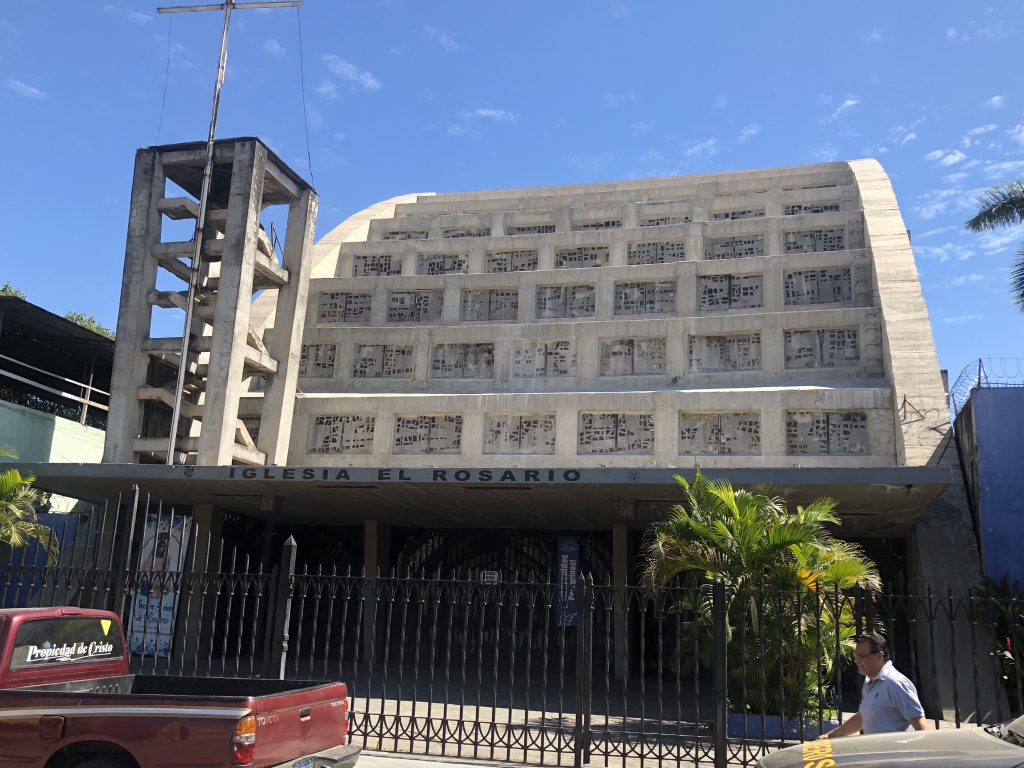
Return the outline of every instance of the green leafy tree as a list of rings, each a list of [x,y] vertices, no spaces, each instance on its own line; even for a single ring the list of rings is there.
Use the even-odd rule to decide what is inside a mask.
[[[32,475],[23,476],[17,469],[12,468],[0,473],[0,543],[5,543],[14,549],[22,548],[32,541],[38,542],[46,550],[48,565],[56,565],[59,553],[57,540],[52,529],[39,522],[36,511],[38,492],[31,486],[35,479]],[[0,456],[12,458],[16,458],[16,453],[7,446],[0,445]]]
[[[71,312],[65,315],[66,319],[109,339],[115,339],[115,333],[101,324],[94,316],[87,316],[79,312]]]
[[[985,191],[978,199],[979,212],[964,224],[965,228],[973,232],[980,232],[1005,227],[1010,227],[1024,223],[1024,180],[1018,180],[1011,183],[992,187]],[[1011,299],[1019,311],[1024,313],[1024,242],[1017,250],[1017,258],[1011,269],[1010,278]]]
[[[23,300],[27,299],[24,293],[16,288],[9,282],[6,282],[2,285],[0,285],[0,296],[10,296]]]
[[[765,490],[734,489],[728,482],[712,482],[698,470],[692,484],[677,476],[686,500],[673,508],[667,519],[652,526],[644,542],[645,583],[656,591],[682,580],[699,586],[683,592],[677,608],[693,619],[685,622],[678,663],[709,665],[712,651],[712,594],[709,582],[720,581],[725,585],[729,668],[729,695],[732,705],[753,712],[810,716],[830,709],[836,657],[849,660],[853,652],[856,626],[850,601],[839,599],[842,590],[859,586],[876,590],[879,586],[878,570],[856,545],[834,538],[827,527],[840,525],[833,500],[824,498],[790,512],[785,501]]]

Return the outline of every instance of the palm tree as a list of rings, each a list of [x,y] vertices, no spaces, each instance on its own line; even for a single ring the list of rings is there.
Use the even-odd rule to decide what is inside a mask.
[[[666,520],[652,525],[643,547],[645,584],[656,591],[686,580],[698,586],[679,589],[676,608],[691,617],[680,640],[680,664],[710,663],[712,651],[712,593],[707,584],[716,580],[725,583],[730,699],[750,711],[792,715],[809,715],[829,709],[836,661],[851,657],[856,629],[851,602],[840,598],[841,591],[859,586],[872,590],[879,588],[878,570],[856,545],[834,538],[826,526],[839,526],[834,500],[823,498],[789,512],[785,501],[765,490],[734,489],[729,483],[709,481],[698,469],[692,484],[677,476],[686,502],[673,508]],[[698,659],[686,649],[698,649]]]
[[[31,485],[35,479],[32,475],[24,476],[15,468],[0,472],[0,543],[5,543],[13,549],[18,549],[33,541],[37,542],[46,550],[48,564],[54,566],[57,562],[59,552],[55,534],[52,529],[39,522],[35,509],[38,501],[38,493]],[[16,458],[16,453],[7,446],[0,445],[0,456]]]
[[[980,232],[1003,227],[1015,226],[1024,222],[1024,180],[1018,180],[1011,183],[989,188],[978,198],[979,212],[964,225],[969,231]],[[1024,313],[1024,242],[1017,251],[1017,259],[1011,270],[1010,277],[1011,298],[1018,310]]]

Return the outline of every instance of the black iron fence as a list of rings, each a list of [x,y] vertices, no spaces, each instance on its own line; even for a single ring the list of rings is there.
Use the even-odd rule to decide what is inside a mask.
[[[1016,654],[1023,637],[1017,600],[983,596],[897,595],[860,592],[779,591],[714,584],[677,585],[656,592],[591,582],[497,582],[419,574],[383,576],[295,569],[295,544],[288,542],[279,566],[268,573],[228,554],[217,573],[103,567],[22,563],[0,567],[0,594],[6,604],[66,604],[113,609],[123,617],[136,674],[345,680],[351,688],[353,737],[370,749],[559,765],[750,764],[766,752],[814,735],[857,710],[859,682],[850,662],[854,635],[868,629],[888,637],[896,665],[917,683],[928,714],[941,727],[1002,721],[1021,713],[1022,681]]]

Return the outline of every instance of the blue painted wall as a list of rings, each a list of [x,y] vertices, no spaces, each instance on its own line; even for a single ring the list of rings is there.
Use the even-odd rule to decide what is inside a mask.
[[[1011,581],[1019,581],[1024,589],[1024,387],[976,388],[970,396],[968,407],[972,410],[974,446],[964,445],[969,472],[973,460],[977,486],[975,490],[982,534],[983,563],[986,576],[997,582],[1007,573]]]

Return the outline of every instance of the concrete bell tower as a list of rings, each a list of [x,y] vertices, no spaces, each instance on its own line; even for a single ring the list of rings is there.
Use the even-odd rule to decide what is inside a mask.
[[[255,137],[216,140],[200,260],[200,277],[195,290],[186,356],[182,359],[183,337],[158,335],[166,327],[184,327],[184,318],[177,312],[154,328],[154,308],[187,310],[189,277],[193,266],[195,239],[173,240],[174,220],[198,221],[201,189],[207,150],[205,142],[141,148],[136,155],[104,457],[107,463],[165,463],[169,449],[174,455],[170,463],[204,465],[267,465],[286,464],[318,201],[315,190]],[[260,292],[276,293],[275,320],[271,338],[261,338],[249,323],[252,300]],[[177,433],[171,441],[172,416],[180,367],[185,366]],[[286,221],[283,237],[272,221]]]

